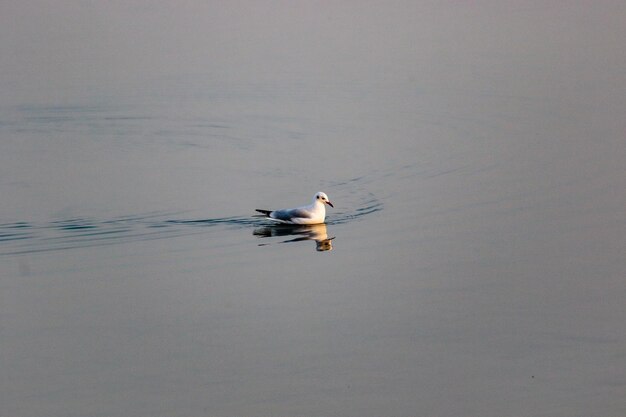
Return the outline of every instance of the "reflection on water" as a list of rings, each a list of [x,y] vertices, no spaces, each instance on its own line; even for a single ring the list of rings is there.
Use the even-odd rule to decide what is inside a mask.
[[[328,237],[327,227],[325,224],[307,225],[291,225],[279,224],[281,225],[266,226],[255,229],[253,234],[261,238],[295,236],[294,238],[283,240],[279,243],[290,243],[311,240],[315,241],[317,251],[328,251],[332,250],[332,241],[335,237]],[[268,244],[259,244],[260,247]]]

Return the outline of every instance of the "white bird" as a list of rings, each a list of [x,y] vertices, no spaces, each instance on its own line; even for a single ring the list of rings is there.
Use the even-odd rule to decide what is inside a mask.
[[[262,213],[268,218],[282,223],[293,224],[317,224],[324,223],[326,211],[325,210],[325,203],[334,208],[327,195],[323,192],[319,192],[314,195],[313,202],[309,205],[290,209],[268,210],[256,209],[256,211]]]

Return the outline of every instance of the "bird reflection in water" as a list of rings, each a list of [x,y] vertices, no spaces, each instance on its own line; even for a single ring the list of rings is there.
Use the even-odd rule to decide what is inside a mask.
[[[294,238],[288,239],[279,243],[290,243],[311,240],[316,241],[316,251],[328,251],[332,250],[332,241],[334,237],[328,238],[327,228],[325,224],[303,225],[292,225],[280,224],[282,225],[267,226],[255,229],[253,233],[254,235],[262,238],[275,237],[294,236]]]

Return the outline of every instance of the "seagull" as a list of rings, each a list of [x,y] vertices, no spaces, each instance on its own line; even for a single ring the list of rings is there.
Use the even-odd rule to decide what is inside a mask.
[[[327,195],[323,192],[318,192],[315,195],[311,204],[306,206],[288,209],[270,210],[266,210],[256,209],[256,211],[263,214],[269,219],[283,223],[290,224],[319,224],[324,223],[325,215],[325,203],[334,208]]]

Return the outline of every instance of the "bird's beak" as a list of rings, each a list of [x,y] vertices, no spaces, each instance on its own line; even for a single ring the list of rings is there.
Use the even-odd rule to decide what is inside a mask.
[[[330,206],[334,208],[334,206],[330,201],[326,201],[326,203]]]

